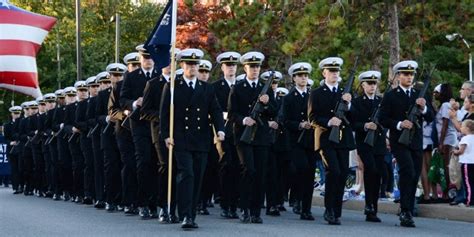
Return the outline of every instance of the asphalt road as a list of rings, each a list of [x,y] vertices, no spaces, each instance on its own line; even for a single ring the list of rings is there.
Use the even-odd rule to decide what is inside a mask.
[[[171,225],[159,224],[157,220],[141,220],[136,216],[126,216],[122,213],[108,213],[102,210],[97,210],[91,206],[80,205],[74,203],[21,195],[13,195],[10,189],[0,188],[0,236],[100,236],[230,236],[283,236],[287,237],[306,236],[366,236],[370,235],[377,236],[471,236],[474,232],[474,224],[461,222],[422,218],[415,218],[417,228],[403,228],[398,226],[397,216],[381,214],[382,223],[368,223],[364,221],[364,216],[359,212],[343,210],[342,226],[330,226],[325,223],[322,217],[323,209],[315,206],[312,211],[317,221],[301,221],[293,212],[285,212],[279,217],[263,216],[264,224],[242,224],[237,220],[226,220],[219,218],[219,208],[210,208],[211,216],[198,216],[197,222],[201,228],[191,231],[182,231],[179,224]]]

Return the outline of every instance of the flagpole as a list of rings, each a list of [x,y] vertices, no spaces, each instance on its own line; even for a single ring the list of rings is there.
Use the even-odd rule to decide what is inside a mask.
[[[170,129],[170,135],[171,145],[169,146],[168,167],[168,191],[167,195],[168,207],[168,212],[170,213],[171,206],[172,188],[172,179],[173,175],[172,174],[173,160],[174,134],[174,90],[175,86],[176,64],[175,59],[176,37],[176,33],[177,11],[177,0],[172,0],[172,14],[171,18],[172,20],[171,43],[171,64],[170,87]]]

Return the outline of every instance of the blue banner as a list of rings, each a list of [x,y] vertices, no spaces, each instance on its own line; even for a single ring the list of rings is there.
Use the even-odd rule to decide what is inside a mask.
[[[0,136],[0,175],[10,175],[11,171],[10,169],[10,165],[8,161],[7,152],[7,145],[5,140],[3,136],[1,134]]]
[[[150,54],[155,64],[155,68],[159,71],[170,64],[171,35],[172,31],[172,0],[170,0],[165,7],[162,14],[159,19],[153,30],[147,40],[144,46]]]

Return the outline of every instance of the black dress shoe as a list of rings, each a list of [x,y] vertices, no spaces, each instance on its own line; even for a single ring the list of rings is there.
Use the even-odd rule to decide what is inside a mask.
[[[299,201],[296,201],[293,206],[293,213],[298,214],[298,215],[301,214],[301,205]]]
[[[45,194],[45,197],[50,198],[54,197],[53,196],[53,193],[51,191],[47,191]]]
[[[54,194],[52,199],[56,201],[62,200],[61,199],[60,195],[56,194]]]
[[[172,214],[170,215],[169,216],[168,223],[172,224],[176,224],[180,222],[178,217],[176,215]]]
[[[223,209],[220,215],[221,217],[230,219],[231,218],[230,215],[230,211],[226,209]]]
[[[303,220],[309,220],[311,221],[316,219],[312,216],[312,214],[310,213],[303,213],[300,215],[300,219]]]
[[[92,205],[93,203],[93,201],[91,197],[86,197],[84,198],[82,203],[86,205]]]
[[[143,219],[150,219],[150,211],[148,207],[139,207],[139,216]]]
[[[287,211],[287,209],[282,205],[278,205],[278,209],[280,212],[285,211]]]
[[[23,192],[19,190],[14,190],[13,194],[19,194]]]
[[[263,222],[262,218],[258,216],[251,216],[251,223],[258,224],[262,224]]]
[[[159,217],[159,222],[162,223],[168,223],[169,219],[169,216],[167,212],[167,209],[163,208],[160,210]]]
[[[266,215],[275,216],[280,216],[280,213],[277,207],[274,206],[270,207],[268,210],[267,208]]]
[[[105,207],[105,202],[103,201],[99,201],[98,199],[94,205],[95,208],[100,209],[104,209]]]
[[[126,206],[124,209],[124,213],[127,215],[137,215],[138,213],[137,207],[136,209],[134,206]]]
[[[458,205],[459,204],[463,202],[455,200],[451,202],[450,201],[449,205],[454,206]]]
[[[371,206],[365,206],[364,210],[364,214],[367,215],[371,214],[375,214],[375,209]]]
[[[117,211],[120,212],[124,211],[124,206],[120,205],[117,205],[116,208]]]
[[[75,203],[82,204],[83,202],[83,198],[79,196],[78,195],[75,199]]]
[[[411,215],[410,212],[401,212],[400,215],[399,220],[400,218],[400,225],[404,227],[415,227],[415,225]]]
[[[158,219],[159,217],[158,211],[156,207],[154,208],[149,208],[150,212],[150,218],[153,219]]]
[[[63,195],[62,199],[65,201],[69,201],[71,198],[70,194],[67,192],[66,191]]]
[[[366,221],[369,222],[373,222],[377,223],[381,222],[381,219],[379,217],[378,218],[376,214],[367,214],[366,217]]]
[[[336,217],[334,216],[334,212],[331,210],[326,210],[324,214],[324,220],[328,222],[329,225],[340,225],[340,221],[339,224],[336,220]]]
[[[193,219],[192,226],[191,228],[196,229],[200,227],[198,225]]]
[[[247,211],[243,211],[240,217],[240,221],[243,223],[250,223],[251,221],[251,219],[248,211],[246,210]]]
[[[238,219],[239,217],[235,210],[230,210],[229,213],[230,219]]]
[[[181,228],[185,229],[189,229],[194,228],[193,225],[194,227],[194,223],[191,218],[187,217],[185,217],[181,225]]]
[[[112,204],[106,203],[105,210],[109,212],[115,212],[117,210],[117,206],[114,204]]]
[[[201,208],[198,213],[198,214],[203,215],[210,215],[209,210],[208,212],[207,208],[203,207],[205,208]]]

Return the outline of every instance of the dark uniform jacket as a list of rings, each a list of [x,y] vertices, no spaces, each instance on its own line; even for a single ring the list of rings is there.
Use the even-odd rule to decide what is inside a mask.
[[[87,112],[88,107],[89,99],[85,99],[77,103],[77,107],[75,113],[75,121],[74,126],[81,131],[81,137],[86,137],[89,130]]]
[[[86,111],[86,115],[88,127],[90,130],[94,129],[98,125],[95,114],[96,109],[97,105],[97,100],[98,96],[93,96],[95,97],[90,97],[88,100],[87,110]],[[91,136],[99,134],[100,129],[96,129]]]
[[[97,96],[96,109],[95,114],[96,120],[101,126],[100,132],[101,136],[101,149],[105,149],[108,147],[112,147],[115,142],[115,138],[113,137],[114,127],[114,123],[110,121],[109,122],[105,121],[108,114],[108,107],[109,97],[112,90],[112,86],[99,92]]]
[[[308,106],[309,92],[306,92],[306,95],[304,97],[296,88],[292,88],[286,96],[284,97],[281,110],[285,127],[289,135],[289,147],[301,146],[302,148],[311,149],[314,147],[314,130],[312,129],[303,130],[298,127],[300,123],[308,120],[307,111],[308,113]],[[301,134],[303,134],[300,143],[297,142]]]
[[[224,131],[224,123],[221,109],[218,103],[212,86],[208,83],[197,80],[194,90],[189,87],[181,77],[175,81],[174,100],[174,149],[178,151],[190,151],[209,152],[211,144],[211,139],[209,139],[210,129],[209,123],[212,122],[217,131]],[[163,94],[160,117],[160,129],[162,138],[165,139],[170,136],[170,125],[169,121],[170,111],[170,83],[167,83],[163,90]]]
[[[53,132],[57,133],[56,138],[58,137],[62,137],[65,138],[67,134],[66,134],[65,130],[60,128],[60,124],[64,122],[64,119],[66,115],[66,106],[64,105],[56,107],[56,108],[54,112],[52,123],[52,128]]]
[[[79,102],[75,102],[67,105],[66,104],[66,108],[64,122],[64,129],[63,129],[68,135],[68,140],[72,135],[73,137],[73,133],[72,128],[75,127],[77,128],[76,119],[76,111]],[[74,142],[78,142],[79,140],[79,134],[75,134],[71,141]]]
[[[113,87],[109,97],[108,106],[108,113],[110,117],[118,121],[116,123],[115,121],[114,131],[116,135],[122,134],[124,133],[128,133],[127,128],[123,127],[122,124],[123,120],[125,120],[126,116],[123,109],[122,108],[119,101],[121,89],[122,88],[123,80],[121,80],[116,83]]]
[[[369,99],[365,94],[352,100],[351,112],[352,120],[352,126],[355,133],[355,139],[358,152],[365,152],[372,151],[376,155],[382,155],[386,154],[387,150],[386,145],[386,130],[380,127],[379,126],[375,133],[374,148],[364,143],[365,138],[368,132],[364,128],[366,123],[373,122],[371,119],[375,110],[379,105],[382,99],[378,96],[375,96],[373,100]]]
[[[234,129],[234,142],[235,144],[239,143],[243,132],[246,126],[243,123],[243,119],[248,116],[249,116],[253,108],[264,85],[263,81],[259,79],[255,90],[245,79],[238,82],[231,91],[230,94],[228,109],[228,118],[233,123]],[[269,100],[260,114],[261,116],[262,124],[257,123],[257,131],[252,145],[261,146],[270,146],[271,142],[270,129],[267,122],[272,118],[276,116],[277,110],[277,106],[274,97],[273,92],[270,87],[266,94],[269,96]]]
[[[397,127],[398,122],[402,121],[407,119],[407,114],[411,106],[415,104],[416,98],[417,100],[419,94],[419,90],[411,88],[411,95],[409,98],[403,90],[399,87],[386,93],[385,98],[382,102],[381,107],[381,111],[379,120],[381,121],[382,125],[390,130],[390,140],[391,144],[397,144],[402,131],[398,130]],[[422,123],[424,119],[429,124],[433,119],[433,111],[427,103],[427,112],[423,115],[418,116],[418,122],[420,125],[420,127],[413,126],[415,130],[409,148],[413,150],[422,150],[423,144]]]
[[[156,143],[160,141],[159,127],[160,115],[160,107],[163,89],[167,82],[165,78],[161,75],[160,77],[149,80],[146,84],[143,95],[143,101],[142,106],[140,112],[140,119],[145,120],[150,122],[152,142]]]
[[[342,131],[342,137],[340,137],[339,143],[336,143],[329,141],[329,135],[332,128],[327,126],[329,121],[334,115],[334,111],[336,107],[337,102],[340,101],[343,94],[344,89],[339,85],[336,93],[333,93],[326,84],[318,88],[311,91],[309,100],[308,109],[308,114],[310,122],[314,125],[318,125],[323,127],[327,129],[327,131],[323,132],[320,138],[320,147],[323,148],[330,146],[335,148],[346,149],[355,149],[355,144],[351,126],[343,122],[340,126],[340,130]],[[347,119],[350,119],[350,112],[347,112],[346,115]]]
[[[231,88],[230,87],[227,82],[224,78],[221,79],[211,84],[214,88],[217,100],[223,112],[228,112],[228,108],[229,96]],[[225,129],[226,139],[231,139],[233,142],[233,129],[232,122],[230,122],[227,118],[227,121],[225,121]]]

